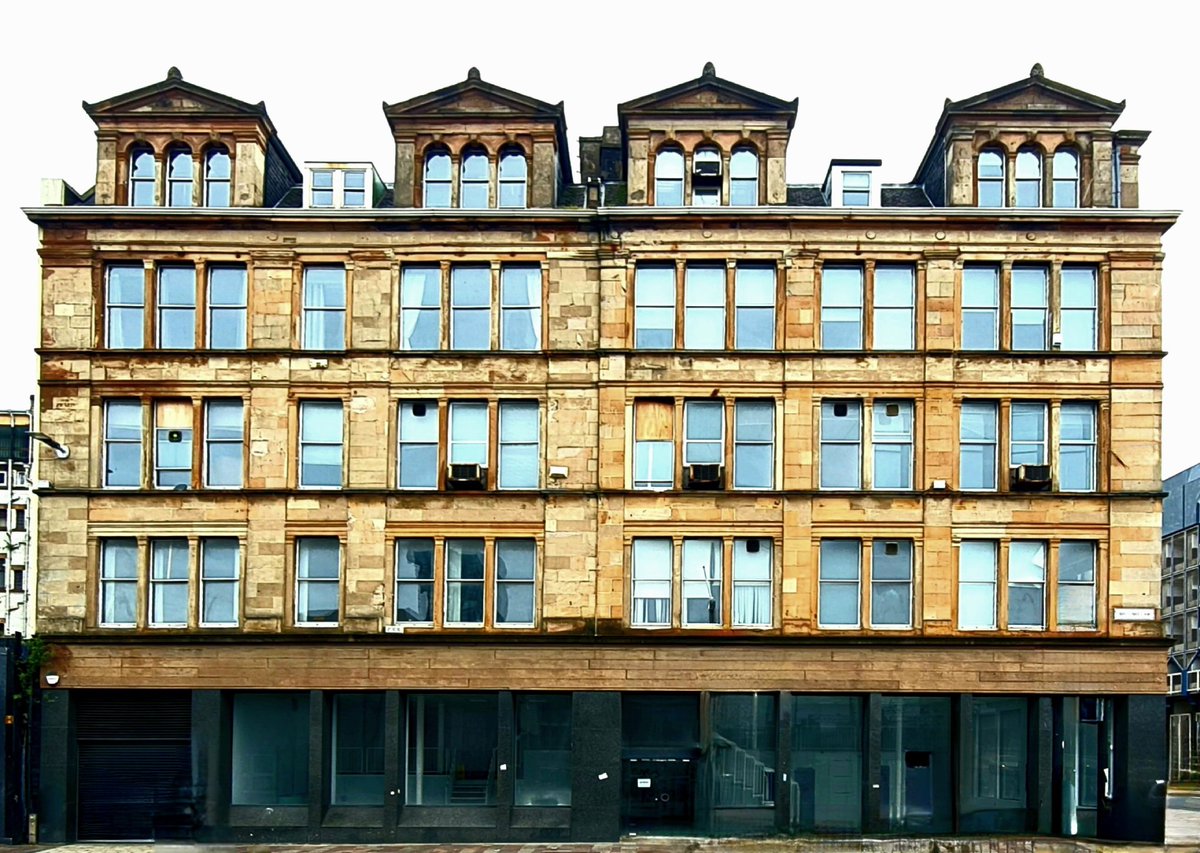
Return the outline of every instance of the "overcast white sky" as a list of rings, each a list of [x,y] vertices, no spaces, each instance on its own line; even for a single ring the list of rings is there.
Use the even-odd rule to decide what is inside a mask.
[[[698,76],[705,61],[714,61],[718,75],[786,99],[799,96],[800,110],[788,157],[788,182],[819,182],[831,157],[882,157],[885,182],[907,181],[914,175],[946,96],[957,100],[1023,78],[1038,61],[1049,78],[1128,105],[1118,127],[1153,131],[1141,160],[1141,207],[1191,210],[1166,237],[1164,475],[1200,461],[1192,424],[1200,410],[1200,297],[1196,291],[1198,175],[1192,142],[1200,145],[1195,93],[1200,77],[1194,6],[1187,2],[1001,4],[868,2],[824,4],[587,3],[554,2],[492,3],[239,2],[182,8],[61,2],[16,3],[3,15],[7,36],[0,60],[8,116],[0,142],[0,162],[9,164],[10,178],[0,182],[0,253],[6,273],[0,319],[0,407],[24,407],[35,388],[38,281],[36,229],[18,209],[39,203],[39,179],[60,176],[82,192],[95,182],[95,128],[79,106],[162,80],[172,64],[190,81],[250,102],[263,101],[294,159],[372,160],[387,182],[393,178],[392,142],[380,106],[462,80],[473,64],[487,80],[550,102],[565,101],[570,143],[616,121],[616,103]]]

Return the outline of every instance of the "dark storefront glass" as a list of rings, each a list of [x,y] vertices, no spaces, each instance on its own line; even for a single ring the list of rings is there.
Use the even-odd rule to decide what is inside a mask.
[[[384,800],[384,697],[379,692],[335,695],[333,708],[332,775],[331,804],[336,805],[382,805]]]
[[[708,766],[713,779],[713,805],[717,807],[770,807],[774,805],[775,793],[777,725],[776,697],[771,694],[715,695],[712,700],[712,741]]]
[[[408,696],[406,732],[406,804],[430,806],[474,806],[493,805],[495,801],[495,755],[497,744],[497,694],[417,694]]]
[[[673,695],[669,694],[625,694],[622,698],[622,739],[624,748],[648,748],[667,752],[696,750],[699,745],[699,731],[698,696],[694,694]]]
[[[270,694],[237,694],[233,700],[232,763],[232,805],[306,805],[308,792],[309,694],[274,693]]]
[[[964,832],[1019,832],[1025,829],[1028,705],[1024,698],[975,697],[971,703],[969,732],[962,745],[964,761],[960,797],[961,801],[960,830]]]
[[[880,788],[880,819],[890,831],[909,833],[944,833],[952,831],[951,700],[946,697],[883,696],[882,703]]]
[[[854,833],[862,830],[862,777],[863,755],[862,730],[862,699],[856,696],[794,696],[792,710],[792,770],[789,784],[791,797],[791,823],[795,831],[827,833]]]
[[[516,773],[514,791],[514,806],[569,806],[571,802],[571,730],[572,698],[570,694],[520,695],[516,700]]]

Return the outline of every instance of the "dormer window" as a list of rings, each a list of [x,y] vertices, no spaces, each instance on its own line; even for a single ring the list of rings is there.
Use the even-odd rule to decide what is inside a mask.
[[[452,164],[448,151],[442,149],[435,149],[426,154],[424,176],[424,206],[430,208],[451,208]]]
[[[129,203],[133,206],[155,206],[156,165],[153,150],[147,145],[137,145],[130,150],[130,160]]]
[[[870,202],[871,178],[870,172],[862,171],[848,171],[842,173],[842,206],[869,206]]]
[[[485,209],[489,207],[489,166],[487,153],[481,149],[471,149],[464,153],[462,160],[459,207],[466,209]]]
[[[1052,165],[1052,188],[1053,192],[1052,205],[1056,208],[1073,208],[1079,206],[1079,161],[1077,153],[1073,149],[1065,148],[1055,152]]]
[[[333,184],[334,170],[311,170],[311,207],[332,207],[334,194]]]
[[[382,184],[370,163],[322,163],[305,163],[307,182],[305,189],[305,207],[326,209],[365,209],[373,206],[382,190]]]
[[[693,157],[692,194],[692,205],[699,207],[715,207],[721,204],[722,175],[720,150],[713,146],[704,146],[695,151]]]
[[[167,153],[167,190],[168,206],[175,207],[191,207],[193,194],[193,164],[191,152],[187,147],[172,147]]]
[[[499,166],[499,207],[504,208],[525,208],[527,203],[527,163],[523,152],[519,148],[511,147],[501,151]]]
[[[215,146],[209,149],[205,157],[204,198],[204,205],[210,207],[230,207],[231,162],[229,154],[223,146]]]
[[[674,147],[660,150],[655,159],[655,206],[684,206],[684,159],[682,150]]]
[[[990,149],[980,152],[977,165],[978,207],[1000,208],[1005,206],[1005,158],[1001,151],[994,149]]]
[[[1036,150],[1025,148],[1018,151],[1016,163],[1016,208],[1034,208],[1042,206],[1042,162],[1040,154]]]
[[[756,206],[759,202],[758,183],[759,165],[756,150],[745,146],[734,149],[730,161],[730,206]]]

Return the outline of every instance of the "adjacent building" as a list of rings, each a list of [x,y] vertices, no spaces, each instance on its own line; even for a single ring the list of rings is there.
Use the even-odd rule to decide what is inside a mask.
[[[1200,712],[1196,709],[1200,699],[1200,465],[1195,465],[1164,480],[1162,540],[1162,617],[1165,633],[1171,640],[1167,681],[1168,686],[1170,771],[1171,781],[1190,781],[1200,778]]]
[[[367,163],[292,161],[264,107],[195,86],[180,75],[85,107],[97,126],[97,184],[82,194],[57,181],[29,216],[41,229],[40,429],[72,450],[67,460],[42,452],[38,620],[55,653],[43,673],[40,840],[191,837],[214,841],[605,840],[625,834],[1029,834],[1161,840],[1166,752],[1160,622],[1135,617],[1159,602],[1162,237],[1177,213],[1138,209],[1138,160],[1148,133],[1113,129],[1124,106],[1053,81],[1041,72],[945,107],[911,183],[881,184],[879,160],[834,160],[821,183],[788,183],[785,154],[820,120],[786,100],[720,78],[710,63],[697,78],[617,105],[617,124],[579,142],[579,180],[570,164],[564,108],[491,84],[473,68],[461,83],[383,106],[396,145],[390,185]]]
[[[30,426],[31,412],[27,410],[0,410],[0,523],[0,621],[5,635],[20,634],[27,635],[32,632],[29,603],[31,564],[32,511],[30,473]]]

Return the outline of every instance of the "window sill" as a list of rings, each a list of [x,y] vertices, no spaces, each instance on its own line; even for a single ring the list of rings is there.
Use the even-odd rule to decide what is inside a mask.
[[[323,629],[338,628],[340,623],[336,622],[297,622],[293,624],[295,628],[314,628]]]

